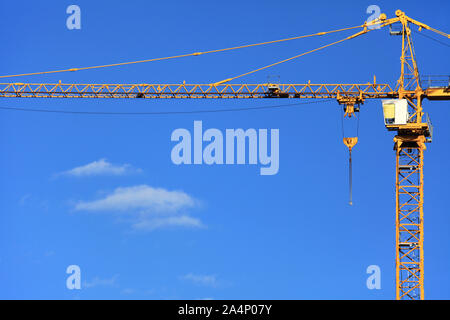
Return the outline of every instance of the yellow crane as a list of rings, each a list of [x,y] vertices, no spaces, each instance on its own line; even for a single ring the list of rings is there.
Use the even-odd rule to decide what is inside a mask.
[[[450,39],[450,35],[430,27],[405,15],[401,10],[396,10],[396,17],[388,19],[384,13],[379,18],[358,26],[285,39],[221,49],[160,58],[89,67],[0,76],[6,78],[88,70],[209,54],[287,41],[355,29],[362,29],[357,33],[315,49],[218,82],[206,84],[108,84],[26,83],[0,83],[0,98],[123,98],[156,99],[188,98],[193,99],[248,99],[271,98],[310,99],[336,99],[338,103],[344,106],[344,117],[356,116],[359,111],[359,107],[367,99],[383,99],[383,110],[387,130],[398,132],[393,141],[396,155],[396,299],[424,299],[423,232],[423,186],[424,174],[423,167],[425,144],[432,141],[432,126],[428,116],[423,111],[423,100],[450,100],[450,83],[438,85],[422,86],[416,61],[411,32],[411,25],[417,26],[419,32],[425,29],[436,33]],[[372,82],[361,84],[276,84],[271,83],[251,84],[235,84],[229,82],[241,77],[287,62],[328,47],[360,36],[378,28],[390,26],[390,34],[401,36],[402,41],[400,77],[394,87],[387,84],[377,83],[375,76]],[[344,137],[344,143],[351,151],[357,142],[357,137]]]

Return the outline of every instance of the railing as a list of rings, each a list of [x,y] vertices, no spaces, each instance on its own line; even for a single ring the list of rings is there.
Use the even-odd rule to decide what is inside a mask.
[[[403,25],[400,23],[392,23],[394,24],[390,24],[389,27],[390,35],[396,36],[404,34],[403,33]]]
[[[448,75],[425,75],[420,77],[420,82],[422,89],[435,88],[450,87],[450,76]]]

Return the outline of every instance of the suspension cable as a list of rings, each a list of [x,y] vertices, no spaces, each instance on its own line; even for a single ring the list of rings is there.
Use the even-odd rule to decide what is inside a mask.
[[[197,52],[185,54],[149,59],[143,60],[133,61],[111,64],[102,65],[85,67],[64,69],[60,70],[56,70],[40,72],[6,75],[0,76],[0,78],[4,78],[26,76],[49,74],[87,70],[121,66],[135,64],[158,61],[195,56],[206,54],[216,53],[240,49],[258,46],[271,44],[289,41],[299,39],[310,37],[326,35],[328,34],[345,31],[353,29],[360,28],[364,27],[364,25],[359,25],[357,26],[344,28],[323,32],[316,33],[307,35],[298,36],[276,40],[233,47],[226,48],[207,51],[201,52]]]
[[[251,71],[217,82],[213,84],[215,85],[219,85],[236,79],[257,72],[271,67],[277,65],[287,62],[306,55],[323,49],[342,42],[348,40],[352,39],[360,35],[365,34],[375,29],[367,29],[365,28],[364,30],[347,37],[337,41],[328,44],[309,51],[302,53],[286,59],[267,65]]]
[[[244,106],[235,108],[229,108],[225,107],[220,109],[185,110],[179,111],[161,111],[139,112],[116,112],[94,111],[82,111],[68,110],[46,109],[15,107],[0,106],[0,110],[29,112],[42,113],[67,114],[72,115],[116,115],[121,116],[138,115],[176,115],[218,113],[232,112],[251,111],[264,110],[288,108],[312,104],[326,103],[331,101],[334,99],[324,99],[320,100],[315,100],[303,102],[284,104],[261,106],[248,107]]]

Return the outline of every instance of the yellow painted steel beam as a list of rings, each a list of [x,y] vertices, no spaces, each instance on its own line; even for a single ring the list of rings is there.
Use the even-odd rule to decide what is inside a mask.
[[[52,83],[0,83],[0,97],[9,98],[147,98],[151,99],[160,98],[193,98],[197,99],[206,98],[332,98],[339,99],[353,97],[359,100],[379,98],[394,98],[399,97],[388,84],[310,84],[246,84],[130,84],[74,84]]]
[[[425,147],[425,136],[396,136],[394,139],[395,143],[396,157],[396,298],[399,300],[424,300],[424,270],[423,259],[424,255],[423,240],[423,182],[424,178],[423,169],[423,158]]]
[[[341,100],[352,98],[361,101],[367,99],[390,98],[398,98],[399,94],[387,84],[279,84],[277,90],[270,90],[270,84],[148,84],[92,84],[36,83],[0,83],[0,97],[13,98],[278,98],[334,98]],[[450,88],[431,88],[424,90],[423,97],[432,100],[450,100]],[[415,98],[416,91],[404,91],[402,96],[411,99]]]
[[[425,97],[430,100],[450,100],[450,86],[448,87],[429,88],[425,90]]]

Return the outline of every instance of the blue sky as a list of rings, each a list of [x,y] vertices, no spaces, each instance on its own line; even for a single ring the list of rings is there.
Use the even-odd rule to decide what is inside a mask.
[[[348,206],[347,150],[342,143],[340,107],[334,101],[289,108],[214,114],[133,116],[45,114],[1,110],[0,117],[0,299],[69,299],[394,299],[395,216],[393,134],[384,129],[380,101],[368,101],[362,106],[359,142],[354,151],[354,206]],[[443,1],[384,1],[308,1],[187,1],[77,1],[1,2],[0,7],[0,31],[2,35],[1,74],[12,74],[137,60],[278,39],[362,24],[369,17],[365,8],[374,3],[391,18],[397,8],[416,19],[449,33],[450,3]],[[343,33],[226,53],[92,71],[13,79],[17,82],[132,83],[206,83],[218,81],[340,39]],[[278,75],[283,83],[367,83],[376,75],[378,82],[394,84],[399,75],[400,38],[389,36],[388,30],[381,30],[236,81],[246,83],[265,83],[269,75]],[[435,136],[425,155],[425,297],[432,299],[449,299],[450,231],[445,182],[450,179],[448,142],[450,135],[448,102],[424,102],[435,126]],[[202,120],[204,128],[280,129],[280,171],[274,176],[260,176],[258,165],[205,166],[175,166],[171,160],[171,132],[179,127],[193,130],[194,120]],[[260,106],[287,103],[276,101],[176,100],[171,101],[115,100],[41,100],[1,99],[0,106],[12,107],[121,112],[171,111]],[[421,74],[449,74],[448,47],[416,35],[415,44]],[[73,264],[81,266],[83,289],[71,291],[66,288],[66,268]],[[66,9],[72,3],[82,7],[82,30],[66,29]],[[381,290],[366,289],[366,267],[377,264],[382,271]],[[146,221],[145,228],[136,227]],[[427,34],[443,41],[438,35]]]

